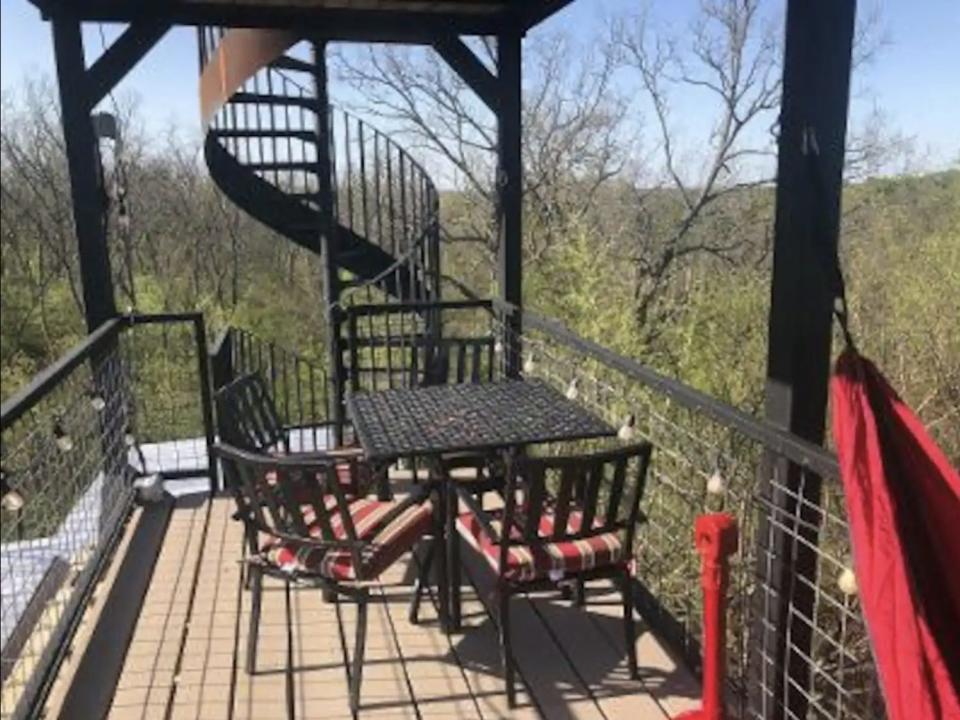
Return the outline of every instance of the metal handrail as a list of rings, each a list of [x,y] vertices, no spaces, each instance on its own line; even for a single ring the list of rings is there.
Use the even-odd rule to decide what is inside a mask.
[[[583,354],[594,359],[667,397],[681,406],[694,411],[759,443],[768,449],[794,463],[827,477],[839,478],[839,467],[835,454],[763,419],[755,417],[744,411],[613,351],[578,335],[560,322],[529,310],[523,310],[501,300],[493,300],[493,308],[506,316],[519,314],[522,327],[542,332]]]

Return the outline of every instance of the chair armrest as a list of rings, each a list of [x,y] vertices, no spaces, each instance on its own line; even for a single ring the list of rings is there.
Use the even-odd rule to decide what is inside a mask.
[[[454,484],[455,490],[460,499],[474,515],[477,519],[484,531],[494,544],[500,544],[502,540],[500,533],[494,528],[489,514],[485,512],[469,490],[469,488]]]

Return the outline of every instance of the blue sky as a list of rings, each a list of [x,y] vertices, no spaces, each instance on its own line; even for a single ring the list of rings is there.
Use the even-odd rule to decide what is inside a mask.
[[[854,118],[876,105],[883,109],[893,127],[916,140],[918,149],[927,153],[931,165],[942,166],[960,159],[960,0],[887,0],[879,5],[885,34],[889,41],[875,62],[855,79],[857,98],[854,108]],[[121,93],[133,92],[141,98],[141,107],[149,130],[158,132],[172,123],[191,133],[198,129],[196,51],[193,31],[188,29],[174,29],[128,77],[119,89]],[[41,21],[37,9],[26,0],[0,0],[0,65],[4,90],[17,87],[25,76],[53,75],[53,59],[49,27]],[[639,0],[579,0],[532,32],[537,35],[558,31],[569,33],[582,45],[588,45],[595,33],[602,31],[606,18],[632,14],[641,8]],[[696,9],[696,0],[654,0],[650,6],[658,22],[682,32]],[[97,27],[87,27],[87,53],[96,56],[102,45]],[[768,9],[775,13],[782,10],[781,0],[770,0]],[[108,43],[117,33],[118,28],[105,28]],[[870,0],[861,0],[861,6],[869,6]],[[684,107],[683,98],[679,98],[678,107]]]

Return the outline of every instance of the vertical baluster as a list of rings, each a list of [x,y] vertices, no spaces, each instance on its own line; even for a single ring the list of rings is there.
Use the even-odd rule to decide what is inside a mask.
[[[383,235],[382,207],[381,198],[381,169],[379,148],[380,144],[380,132],[374,129],[374,166],[375,170],[374,179],[375,184],[374,191],[374,197],[376,212],[377,234],[377,243],[382,249],[384,240]]]
[[[350,124],[350,116],[344,113],[344,135],[346,159],[346,180],[347,214],[348,220],[346,224],[352,231],[354,228],[353,182],[352,156],[351,147]]]
[[[361,201],[362,215],[363,233],[365,240],[370,241],[370,227],[368,209],[368,186],[366,168],[366,150],[364,134],[364,124],[362,120],[358,122],[358,135],[361,185]]]
[[[406,175],[406,161],[405,156],[402,152],[398,151],[399,156],[398,160],[400,180],[399,179],[400,201],[401,225],[401,237],[402,253],[406,253],[409,247],[408,241],[407,212],[407,191],[405,179]],[[398,287],[401,299],[412,299],[414,297],[408,292],[412,289],[411,285],[405,298],[402,288]],[[410,284],[409,269],[409,259],[408,262],[408,285]]]

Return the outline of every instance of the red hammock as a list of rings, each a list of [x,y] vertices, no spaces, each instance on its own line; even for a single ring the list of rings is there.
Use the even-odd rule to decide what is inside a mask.
[[[833,426],[849,520],[858,588],[889,717],[893,720],[960,720],[960,508],[960,475],[872,363],[849,349],[838,359],[832,384]]]

